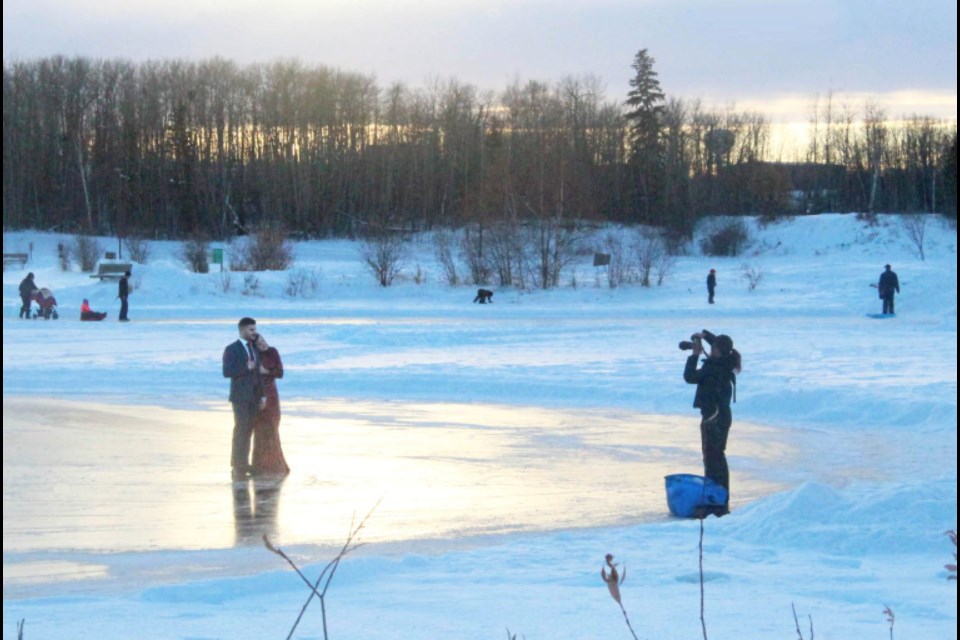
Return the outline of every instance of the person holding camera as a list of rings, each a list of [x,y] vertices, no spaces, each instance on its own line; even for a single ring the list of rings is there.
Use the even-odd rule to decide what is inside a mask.
[[[735,400],[736,375],[741,369],[741,356],[733,346],[733,341],[728,335],[715,335],[706,330],[691,336],[691,341],[680,343],[681,349],[691,349],[691,355],[687,358],[683,379],[688,383],[697,385],[693,406],[700,409],[702,450],[706,477],[727,489],[728,502],[716,511],[717,516],[729,513],[729,473],[725,453],[727,439],[732,423],[731,400]],[[698,360],[704,351],[703,342],[709,344],[709,353],[698,369]]]

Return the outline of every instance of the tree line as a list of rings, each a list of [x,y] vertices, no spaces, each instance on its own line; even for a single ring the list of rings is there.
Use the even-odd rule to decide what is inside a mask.
[[[169,238],[203,236],[220,238],[274,225],[304,236],[363,234],[369,231],[519,225],[548,230],[588,220],[651,224],[687,234],[702,215],[842,211],[941,212],[956,216],[956,125],[920,115],[893,121],[876,105],[835,107],[829,99],[812,108],[809,145],[803,157],[782,163],[771,146],[771,122],[759,112],[707,109],[699,101],[671,98],[662,92],[651,55],[641,49],[634,61],[635,76],[625,100],[607,97],[604,85],[594,76],[568,76],[554,82],[516,80],[500,91],[484,91],[455,79],[437,80],[419,89],[397,83],[381,88],[372,76],[289,60],[242,66],[224,59],[135,62],[61,57],[3,62],[3,228],[36,228]]]

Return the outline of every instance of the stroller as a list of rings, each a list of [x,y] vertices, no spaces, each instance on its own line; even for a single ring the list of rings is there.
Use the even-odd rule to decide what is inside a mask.
[[[51,290],[47,288],[41,288],[33,293],[32,300],[38,303],[40,310],[33,312],[33,319],[42,318],[47,320],[52,319],[58,319],[57,302]]]

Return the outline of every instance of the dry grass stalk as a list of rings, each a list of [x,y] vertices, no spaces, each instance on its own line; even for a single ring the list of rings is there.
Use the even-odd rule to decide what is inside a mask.
[[[957,580],[957,554],[956,550],[957,544],[957,533],[953,530],[948,530],[945,534],[950,538],[955,548],[953,553],[954,563],[946,564],[945,568],[952,574],[947,577],[948,580]]]
[[[626,567],[624,566],[622,578],[617,570],[617,564],[613,563],[614,556],[608,553],[605,557],[607,567],[601,568],[601,577],[607,586],[612,598],[616,601],[620,608],[630,632],[634,639],[637,640],[637,636],[633,629],[626,611],[622,603],[619,587],[624,582],[626,575]],[[609,568],[610,572],[608,575],[606,569]]]
[[[890,640],[893,640],[893,631],[895,619],[894,613],[889,606],[885,605],[883,612],[889,625],[889,634]]]

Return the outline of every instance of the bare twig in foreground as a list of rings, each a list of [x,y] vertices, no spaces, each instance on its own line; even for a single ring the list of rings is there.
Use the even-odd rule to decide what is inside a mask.
[[[320,600],[323,628],[323,637],[327,639],[328,635],[325,597],[341,560],[350,552],[362,546],[356,539],[370,517],[382,501],[382,497],[358,523],[353,518],[346,540],[335,557],[325,566],[316,581],[312,582],[308,579],[290,557],[278,547],[272,544],[265,533],[263,537],[264,543],[267,549],[283,558],[295,571],[311,592],[301,609],[287,637],[288,640],[292,637],[308,606],[315,597]]]

